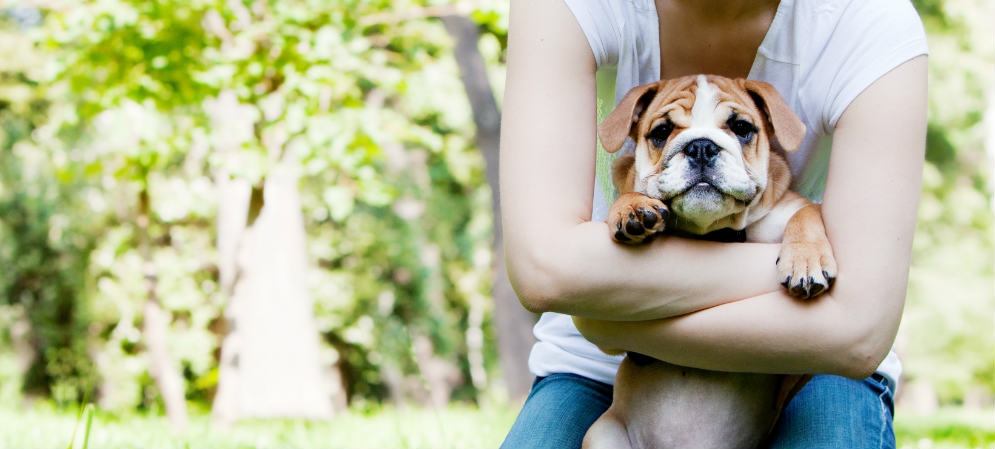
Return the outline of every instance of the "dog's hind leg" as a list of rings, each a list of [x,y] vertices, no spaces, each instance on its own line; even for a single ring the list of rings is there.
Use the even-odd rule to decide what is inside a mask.
[[[583,442],[582,449],[632,449],[625,424],[616,416],[612,409],[609,409],[590,427],[585,436]]]

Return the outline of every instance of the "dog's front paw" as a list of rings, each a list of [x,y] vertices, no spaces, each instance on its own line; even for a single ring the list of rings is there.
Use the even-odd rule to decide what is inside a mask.
[[[609,210],[607,223],[612,233],[613,240],[617,242],[632,245],[640,244],[651,240],[655,235],[664,230],[666,220],[670,212],[666,205],[660,200],[637,193],[625,193],[614,202]]]
[[[837,274],[837,266],[830,246],[826,240],[819,242],[792,242],[782,244],[781,251],[776,263],[778,272],[778,276],[782,284],[792,296],[802,299],[814,298],[829,289],[832,285]]]

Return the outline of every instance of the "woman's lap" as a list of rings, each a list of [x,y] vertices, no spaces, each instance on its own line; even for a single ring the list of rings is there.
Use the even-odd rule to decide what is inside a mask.
[[[875,376],[859,381],[836,376],[822,375],[816,377],[792,399],[775,428],[769,449],[794,448],[895,448],[895,440],[892,426],[893,412],[892,394],[880,376]]]
[[[895,443],[892,428],[892,394],[878,376],[858,381],[835,376],[817,375],[803,388],[790,403],[774,431],[769,449],[792,448],[895,448]],[[579,448],[586,430],[611,404],[612,386],[571,374],[555,374],[537,380],[528,399],[501,447],[506,449],[529,448]]]
[[[553,374],[547,377],[537,379],[517,419],[501,447],[503,449],[579,448],[587,429],[610,406],[612,399],[612,386],[573,374]]]

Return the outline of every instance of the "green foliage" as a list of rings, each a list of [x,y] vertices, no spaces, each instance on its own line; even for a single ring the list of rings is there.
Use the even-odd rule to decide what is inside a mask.
[[[64,161],[51,188],[64,195],[51,201],[56,209],[85,198],[83,207],[66,214],[65,222],[98,224],[81,231],[89,247],[65,251],[79,266],[46,265],[46,253],[22,263],[67,274],[77,281],[72,304],[87,312],[75,327],[43,317],[71,339],[77,350],[92,353],[100,380],[99,403],[107,409],[157,408],[158,396],[149,378],[142,333],[142,307],[151,289],[172,320],[168,332],[171,355],[181,363],[189,401],[207,405],[217,383],[217,355],[226,298],[219,285],[214,223],[217,216],[217,177],[230,175],[258,186],[281,160],[296,160],[312,270],[308,276],[328,360],[342,368],[352,398],[384,399],[389,388],[381,373],[387,368],[418,379],[419,367],[412,349],[413,340],[427,336],[437,356],[460,368],[465,380],[457,395],[473,399],[479,392],[470,384],[467,334],[488,329],[467,319],[471,313],[485,314],[490,280],[490,204],[481,158],[473,144],[473,126],[445,29],[437,19],[422,19],[365,23],[361,19],[375,14],[426,6],[418,2],[264,2],[103,0],[68,4],[57,10],[45,11],[42,27],[14,37],[35,47],[45,74],[28,90],[57,105],[63,113],[37,115],[61,145],[37,145],[37,150],[51,159]],[[7,248],[20,254],[44,248],[43,240],[18,237]],[[24,217],[25,235],[47,235],[45,216]],[[479,18],[499,34],[502,18],[483,11]],[[31,142],[28,130],[11,137],[11,142]],[[142,210],[143,191],[149,195],[148,217]],[[41,200],[36,194],[23,200],[33,206]],[[55,309],[28,307],[29,313]],[[486,363],[496,359],[490,347]]]
[[[79,181],[70,170],[63,169],[65,158],[48,159],[42,155],[51,151],[62,157],[60,142],[50,138],[53,130],[46,123],[48,115],[57,114],[57,110],[37,88],[40,75],[34,66],[42,62],[31,50],[30,41],[18,34],[12,23],[0,20],[0,40],[10,44],[0,49],[0,59],[14,62],[0,67],[0,268],[0,306],[14,325],[23,319],[33,332],[22,336],[22,359],[28,351],[32,358],[22,379],[12,377],[1,380],[22,385],[27,392],[51,396],[59,402],[78,401],[93,391],[96,379],[94,367],[88,356],[86,339],[78,337],[87,335],[88,309],[81,299],[87,290],[86,265],[93,243],[91,221],[74,219],[80,210]]]
[[[932,385],[943,403],[959,403],[970,392],[990,398],[995,394],[995,331],[991,325],[995,311],[995,285],[993,281],[995,244],[991,184],[992,148],[985,148],[986,133],[991,133],[992,124],[983,122],[985,113],[991,115],[995,58],[995,46],[990,37],[994,30],[989,19],[995,12],[990,3],[970,0],[917,1],[930,37],[930,113],[923,189],[913,255],[908,304],[899,341],[908,380],[924,380]]]

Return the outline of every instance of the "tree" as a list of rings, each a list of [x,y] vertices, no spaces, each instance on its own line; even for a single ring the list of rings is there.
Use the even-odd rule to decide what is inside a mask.
[[[80,123],[105,140],[78,147],[75,154],[106,187],[100,194],[116,206],[112,222],[98,240],[95,306],[101,311],[98,366],[126,363],[179,373],[186,397],[213,402],[220,422],[250,414],[297,414],[314,417],[352,397],[446,400],[451,396],[473,399],[487,384],[489,308],[483,290],[488,283],[490,217],[480,155],[473,146],[470,123],[443,27],[438,22],[414,21],[395,27],[361,24],[358,18],[388,10],[392,2],[112,2],[73,4],[47,14],[45,37],[58,57],[56,85],[68,86]],[[102,397],[142,402],[143,395],[118,394],[123,389],[142,392],[141,371],[101,370],[102,376],[119,380],[101,389]],[[299,400],[296,407],[268,403],[263,412],[242,407],[274,384],[289,387],[279,400]],[[292,356],[319,371],[284,361],[285,376],[307,374],[299,381],[273,380],[268,364],[254,362]],[[138,324],[155,322],[156,310],[133,303],[136,297],[160,306],[163,326]],[[153,373],[160,395],[173,391],[166,376]],[[174,358],[161,363],[137,358],[152,353]],[[141,343],[132,338],[139,327],[146,331]],[[275,297],[298,300],[275,306]],[[213,357],[222,339],[220,363]],[[180,402],[163,397],[168,409]],[[290,333],[267,334],[274,326]],[[307,330],[313,313],[314,332]]]
[[[74,403],[92,395],[96,385],[96,369],[88,354],[86,340],[78,337],[87,332],[91,312],[83,298],[87,291],[86,266],[96,240],[90,234],[100,221],[86,218],[82,194],[88,187],[75,170],[63,163],[66,159],[47,155],[65,156],[66,148],[79,137],[78,128],[53,126],[51,118],[68,112],[42,89],[44,58],[32,48],[32,40],[24,32],[37,24],[37,17],[28,10],[19,10],[8,14],[0,14],[0,58],[0,306],[8,320],[1,327],[12,332],[0,338],[12,346],[23,375],[20,379],[0,379],[0,383],[16,385],[31,396],[49,396],[60,404]]]
[[[67,50],[59,76],[76,91],[85,119],[131,103],[138,114],[189,114],[193,120],[166,120],[173,126],[163,131],[167,146],[141,137],[124,161],[104,161],[104,165],[118,165],[128,174],[137,194],[134,235],[141,257],[145,281],[143,327],[150,368],[174,427],[183,428],[186,418],[184,381],[169,349],[168,329],[174,317],[164,311],[158,293],[159,266],[154,259],[155,196],[150,192],[151,178],[159,173],[182,178],[176,163],[191,157],[184,145],[212,118],[197,104],[204,98],[221,97],[227,89],[254,86],[241,100],[258,110],[263,99],[279,87],[280,73],[259,73],[254,69],[273,54],[269,35],[256,31],[279,25],[267,8],[251,12],[243,6],[232,11],[231,21],[252,32],[231,34],[210,2],[122,2],[76,5],[75,15],[63,10],[52,23],[63,28],[56,39]],[[219,227],[224,248],[242,253],[222,253],[221,276],[227,282],[230,341],[250,344],[226,343],[222,348],[221,381],[217,410],[222,421],[248,416],[331,416],[331,405],[318,355],[318,339],[306,285],[305,240],[293,172],[285,170],[284,142],[273,143],[264,116],[256,115],[248,124],[257,130],[244,144],[257,163],[250,173],[237,173],[230,167],[239,162],[226,157],[214,164],[223,187],[229,182],[253,185],[255,196],[225,197],[220,203],[220,219],[227,224],[232,210],[244,212],[233,227]],[[232,70],[231,77],[219,78],[209,70]],[[219,154],[230,155],[233,148],[219,147]],[[261,408],[249,408],[248,404],[261,404]],[[115,160],[120,154],[107,154]]]
[[[493,217],[494,252],[495,256],[492,294],[494,305],[498,348],[506,386],[511,397],[521,399],[527,395],[531,386],[532,377],[526,368],[529,352],[535,341],[530,330],[535,323],[535,316],[522,307],[510,283],[505,265],[499,189],[499,159],[500,113],[489,82],[484,61],[478,47],[478,25],[466,16],[448,15],[441,18],[455,42],[454,55],[460,67],[461,78],[473,111],[477,144],[485,157],[488,185],[490,186]]]

